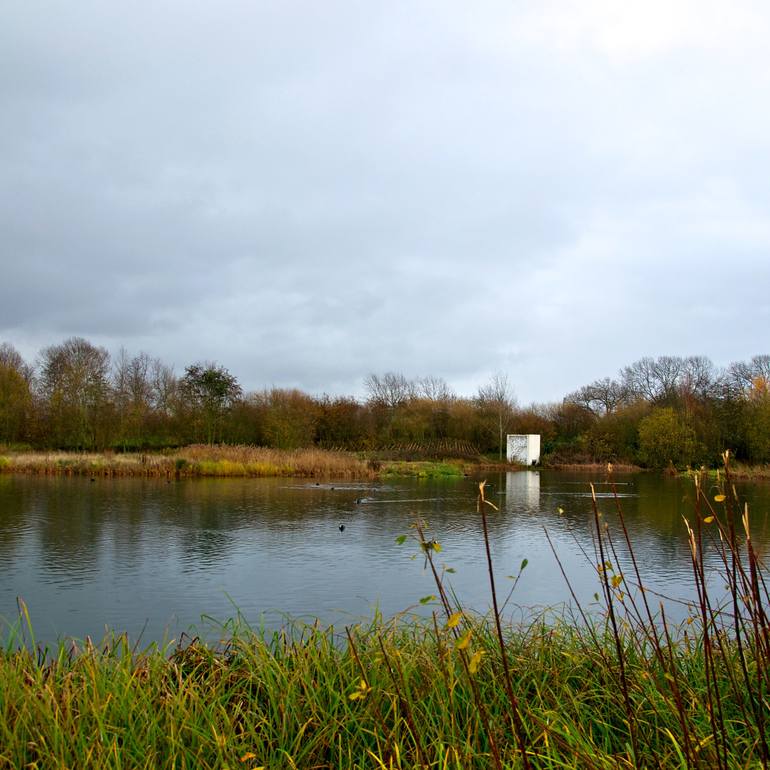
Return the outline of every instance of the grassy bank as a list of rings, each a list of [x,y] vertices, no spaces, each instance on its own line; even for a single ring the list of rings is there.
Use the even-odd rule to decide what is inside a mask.
[[[575,472],[583,472],[591,474],[595,478],[602,477],[606,475],[608,471],[608,463],[549,463],[543,467],[548,470],[553,470]],[[633,464],[615,463],[611,465],[613,472],[620,473],[632,473],[642,471],[641,467]]]
[[[155,477],[304,477],[372,479],[382,477],[452,478],[486,470],[507,470],[511,465],[493,465],[458,459],[412,461],[397,459],[387,460],[369,459],[366,454],[319,449],[282,450],[258,447],[194,445],[173,451],[146,453],[0,452],[0,471],[44,475],[87,475],[95,477],[132,476]]]
[[[447,460],[443,461],[397,461],[383,462],[381,466],[381,475],[385,477],[392,476],[423,478],[460,478],[478,469],[479,465],[463,460]]]
[[[732,478],[740,480],[757,481],[766,481],[770,480],[770,465],[757,465],[753,466],[740,463],[735,463],[731,465],[731,474]],[[724,475],[722,469],[710,469],[706,470],[695,471],[689,470],[683,473],[687,476],[692,476],[697,473],[703,473],[707,474],[709,478],[717,481]]]
[[[493,622],[465,618],[460,622],[461,640],[471,633],[466,655],[444,619],[434,628],[414,621],[352,628],[349,637],[313,627],[268,637],[242,630],[219,651],[193,642],[168,656],[159,651],[136,653],[120,640],[72,653],[62,646],[55,661],[41,666],[33,654],[0,654],[0,677],[4,694],[0,701],[0,767],[81,768],[420,768],[494,768],[493,744],[504,768],[523,767]],[[518,631],[505,631],[506,652],[529,766],[555,768],[684,767],[688,751],[695,767],[731,767],[759,767],[761,752],[755,706],[756,688],[744,689],[738,648],[728,644],[713,670],[706,666],[702,633],[664,647],[662,661],[629,632],[621,636],[628,707],[624,697],[614,636],[604,624],[585,631],[566,621],[543,618]],[[710,713],[715,689],[722,693],[718,717]],[[744,657],[753,675],[758,666],[751,650]]]
[[[688,520],[689,542],[697,600],[685,625],[675,629],[650,602],[635,558],[629,575],[618,572],[616,546],[622,540],[634,555],[619,507],[610,531],[593,498],[595,549],[586,568],[595,569],[603,610],[589,616],[577,602],[571,615],[542,614],[517,625],[503,624],[493,578],[489,578],[493,612],[481,618],[461,608],[437,560],[441,548],[419,521],[398,543],[410,543],[434,577],[436,595],[419,600],[435,610],[427,620],[410,616],[337,630],[305,625],[267,636],[236,623],[225,629],[228,642],[216,648],[191,641],[176,649],[135,652],[122,637],[75,649],[62,644],[56,651],[36,651],[23,605],[17,634],[0,655],[0,767],[156,768],[454,768],[742,768],[767,766],[770,677],[770,630],[766,571],[751,546],[748,512],[733,526],[742,509],[733,495],[728,472],[722,494],[703,493],[712,486],[696,478],[694,508]],[[721,605],[710,594],[702,554],[706,542],[721,555],[728,601]],[[486,514],[494,515],[480,484],[477,510],[483,530],[486,560],[493,575]]]
[[[377,475],[372,465],[355,454],[318,449],[283,450],[246,446],[218,446],[194,445],[170,452],[156,453],[104,453],[44,452],[10,453],[0,455],[0,471],[46,475],[63,475],[173,477],[277,477],[282,476],[336,478],[373,478]]]
[[[180,478],[207,477],[284,477],[370,479],[385,477],[449,478],[526,469],[481,457],[477,460],[454,458],[424,460],[382,459],[379,452],[375,460],[365,453],[337,451],[316,448],[285,450],[248,446],[221,446],[194,445],[175,450],[141,453],[89,452],[40,452],[0,450],[0,472],[46,475],[80,475],[111,477],[122,476]],[[537,469],[577,472],[606,477],[608,465],[604,463],[551,464],[547,463]],[[753,466],[735,464],[732,477],[743,480],[770,480],[770,466]],[[629,473],[643,470],[637,465],[613,464],[614,472]],[[712,478],[718,478],[719,470],[706,471]]]

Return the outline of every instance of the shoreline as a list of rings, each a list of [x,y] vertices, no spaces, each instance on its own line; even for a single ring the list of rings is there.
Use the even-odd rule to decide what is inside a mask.
[[[180,449],[152,452],[0,451],[0,474],[24,474],[28,475],[155,478],[307,478],[376,480],[397,477],[448,479],[514,471],[568,472],[607,476],[608,463],[556,463],[527,467],[492,461],[450,457],[438,459],[375,459],[372,453],[311,448],[286,450],[241,445],[229,446],[191,445]],[[730,469],[733,479],[744,481],[770,481],[770,465],[750,466],[735,462]],[[646,469],[632,464],[612,463],[611,473],[664,473],[686,477],[693,474],[693,469],[682,471]],[[699,469],[711,477],[718,478],[723,471],[716,469]]]
[[[504,463],[451,457],[427,460],[373,459],[365,453],[317,449],[282,450],[259,447],[238,446],[216,447],[194,445],[176,450],[157,452],[78,452],[70,451],[0,452],[0,473],[51,476],[69,476],[159,478],[261,478],[278,477],[375,480],[396,477],[457,479],[491,473],[532,470],[545,471],[563,471],[607,474],[607,464],[564,465],[527,467]],[[615,470],[622,473],[642,471],[638,466],[618,465]]]

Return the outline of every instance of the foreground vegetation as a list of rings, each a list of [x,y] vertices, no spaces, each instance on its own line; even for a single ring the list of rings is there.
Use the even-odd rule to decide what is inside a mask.
[[[620,573],[615,546],[628,538],[619,506],[612,532],[593,498],[596,550],[592,557],[604,610],[589,616],[576,600],[571,614],[542,614],[516,626],[504,623],[493,575],[486,521],[491,507],[480,484],[478,506],[490,576],[492,612],[483,618],[463,610],[446,582],[447,573],[435,560],[441,548],[420,522],[398,543],[412,542],[435,578],[436,594],[420,601],[435,606],[429,619],[408,616],[335,631],[314,626],[292,627],[272,635],[250,629],[240,620],[222,629],[227,642],[215,647],[191,639],[172,650],[135,651],[124,637],[48,650],[37,650],[23,603],[19,623],[0,657],[0,767],[167,768],[614,768],[621,767],[724,768],[767,767],[770,676],[770,629],[765,571],[751,545],[749,517],[734,498],[727,467],[721,494],[706,496],[700,475],[695,481],[695,508],[687,526],[697,600],[682,628],[671,628],[661,607],[655,611],[634,557],[629,574]],[[721,604],[711,593],[703,556],[707,547],[718,549],[728,596]]]
[[[717,466],[722,452],[729,448],[737,459],[753,466],[770,463],[770,356],[762,355],[719,369],[703,356],[643,358],[623,368],[616,377],[596,380],[552,404],[517,405],[507,375],[496,374],[471,397],[457,396],[441,378],[432,376],[409,378],[393,372],[365,377],[366,398],[314,396],[295,389],[272,388],[245,394],[235,376],[216,363],[192,363],[179,376],[166,364],[145,354],[110,356],[107,351],[77,337],[43,349],[33,367],[9,343],[0,343],[0,444],[20,449],[137,452],[170,449],[197,443],[263,446],[283,450],[318,448],[374,453],[405,460],[440,460],[449,457],[471,460],[489,454],[499,462],[504,458],[506,433],[540,433],[544,462],[554,465],[622,463],[652,468]]]

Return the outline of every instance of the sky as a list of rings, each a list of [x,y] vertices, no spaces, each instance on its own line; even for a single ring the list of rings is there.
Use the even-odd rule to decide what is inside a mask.
[[[389,371],[443,377],[460,395],[470,395],[496,372],[506,373],[520,403],[553,401],[646,355],[708,355],[718,366],[770,351],[770,10],[764,1],[590,0],[267,2],[5,0],[0,11],[0,342],[10,342],[31,362],[42,348],[78,335],[115,353],[145,351],[182,371],[194,361],[213,361],[231,370],[246,390],[294,386],[314,394],[362,394],[365,375]]]

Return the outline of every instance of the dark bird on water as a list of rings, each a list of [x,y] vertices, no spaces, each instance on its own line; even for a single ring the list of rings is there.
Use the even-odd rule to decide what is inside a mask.
[[[339,527],[339,531],[342,532],[345,530],[345,526],[344,524],[340,524]]]

